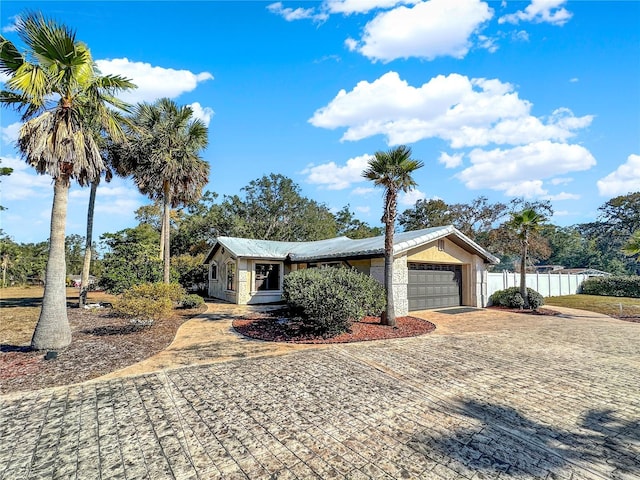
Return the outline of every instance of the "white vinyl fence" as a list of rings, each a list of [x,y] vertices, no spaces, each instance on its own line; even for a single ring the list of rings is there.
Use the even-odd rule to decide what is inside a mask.
[[[532,288],[538,292],[544,297],[577,294],[583,281],[590,277],[590,275],[582,274],[539,273],[530,273],[526,275],[526,284],[528,288]],[[499,290],[520,285],[520,273],[510,272],[504,272],[488,273],[488,296]]]

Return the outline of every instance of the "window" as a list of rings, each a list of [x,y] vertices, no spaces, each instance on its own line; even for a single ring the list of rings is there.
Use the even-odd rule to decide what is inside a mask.
[[[210,264],[210,277],[209,275],[210,280],[214,280],[217,281],[218,279],[218,266],[216,262],[214,262]]]
[[[226,265],[226,290],[235,291],[236,268],[235,262],[228,262]]]
[[[280,264],[267,264],[257,263],[255,266],[255,291],[265,291],[280,290]]]
[[[440,251],[444,251],[445,249],[445,240],[443,239],[439,239],[438,242],[438,250]]]

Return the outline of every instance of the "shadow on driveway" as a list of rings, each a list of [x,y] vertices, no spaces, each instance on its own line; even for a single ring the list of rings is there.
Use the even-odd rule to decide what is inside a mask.
[[[460,401],[451,413],[468,417],[474,427],[459,429],[445,435],[439,435],[427,430],[414,436],[410,442],[412,447],[426,456],[440,456],[453,458],[453,462],[447,466],[463,474],[466,469],[485,473],[489,476],[505,475],[510,476],[527,475],[544,478],[546,472],[565,472],[572,466],[582,470],[586,469],[605,478],[640,478],[640,466],[636,460],[637,452],[632,451],[631,445],[638,445],[640,441],[640,420],[631,421],[618,418],[614,410],[589,410],[581,418],[577,429],[571,431],[546,425],[527,417],[512,407],[470,400]]]

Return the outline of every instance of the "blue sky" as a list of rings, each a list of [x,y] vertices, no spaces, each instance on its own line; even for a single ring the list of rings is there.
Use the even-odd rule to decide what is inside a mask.
[[[18,42],[13,28],[17,14],[36,9],[76,30],[78,39],[86,42],[103,73],[118,73],[132,79],[140,87],[126,96],[130,102],[149,101],[166,96],[189,106],[209,124],[210,145],[202,156],[212,165],[208,189],[223,194],[235,194],[253,179],[272,172],[288,176],[301,186],[303,194],[337,210],[348,203],[360,218],[376,226],[381,215],[382,194],[359,176],[371,154],[403,143],[412,147],[414,156],[426,165],[415,174],[418,189],[401,198],[401,209],[410,207],[416,199],[437,197],[451,203],[468,202],[480,195],[505,203],[515,196],[551,200],[556,211],[553,223],[567,225],[595,220],[598,207],[612,197],[640,189],[640,2],[538,0],[491,2],[476,0],[328,0],[313,2],[198,1],[194,2],[28,2],[3,0],[0,15],[3,36]],[[1,228],[19,242],[43,241],[48,235],[52,189],[51,178],[35,176],[13,147],[20,119],[14,112],[4,109],[0,111],[2,165],[14,168],[14,174],[1,180]],[[133,181],[116,179],[98,190],[95,236],[135,225],[134,210],[148,201],[136,191]],[[88,189],[71,188],[67,232],[84,235]]]

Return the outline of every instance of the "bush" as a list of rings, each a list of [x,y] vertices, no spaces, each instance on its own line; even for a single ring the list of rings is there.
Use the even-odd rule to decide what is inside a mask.
[[[322,268],[318,269],[305,269],[292,272],[284,278],[283,297],[294,315],[299,316],[304,328],[317,335],[332,336],[349,330],[353,322],[359,320],[368,315],[379,315],[385,307],[385,299],[384,288],[376,280],[353,269],[339,268]]]
[[[184,296],[181,301],[182,307],[186,309],[190,309],[199,307],[204,304],[204,299],[200,296],[196,294],[190,294]]]
[[[506,289],[494,292],[490,297],[489,301],[491,305],[501,306],[511,308],[524,308],[524,300],[520,293],[520,287],[511,287]],[[527,288],[527,292],[529,303],[529,308],[535,310],[544,304],[544,300],[541,294],[531,288]]]
[[[114,311],[124,316],[141,321],[154,321],[170,315],[173,309],[185,296],[185,291],[179,284],[150,283],[135,286],[121,295],[119,299],[114,302],[113,307]]]
[[[205,255],[199,254],[194,256],[187,254],[171,257],[171,267],[177,274],[178,282],[189,291],[200,290],[206,289],[208,282],[208,265],[204,263]]]
[[[640,298],[640,276],[602,276],[600,277],[593,277],[586,280],[582,283],[581,293],[585,294],[607,296],[625,297]]]

